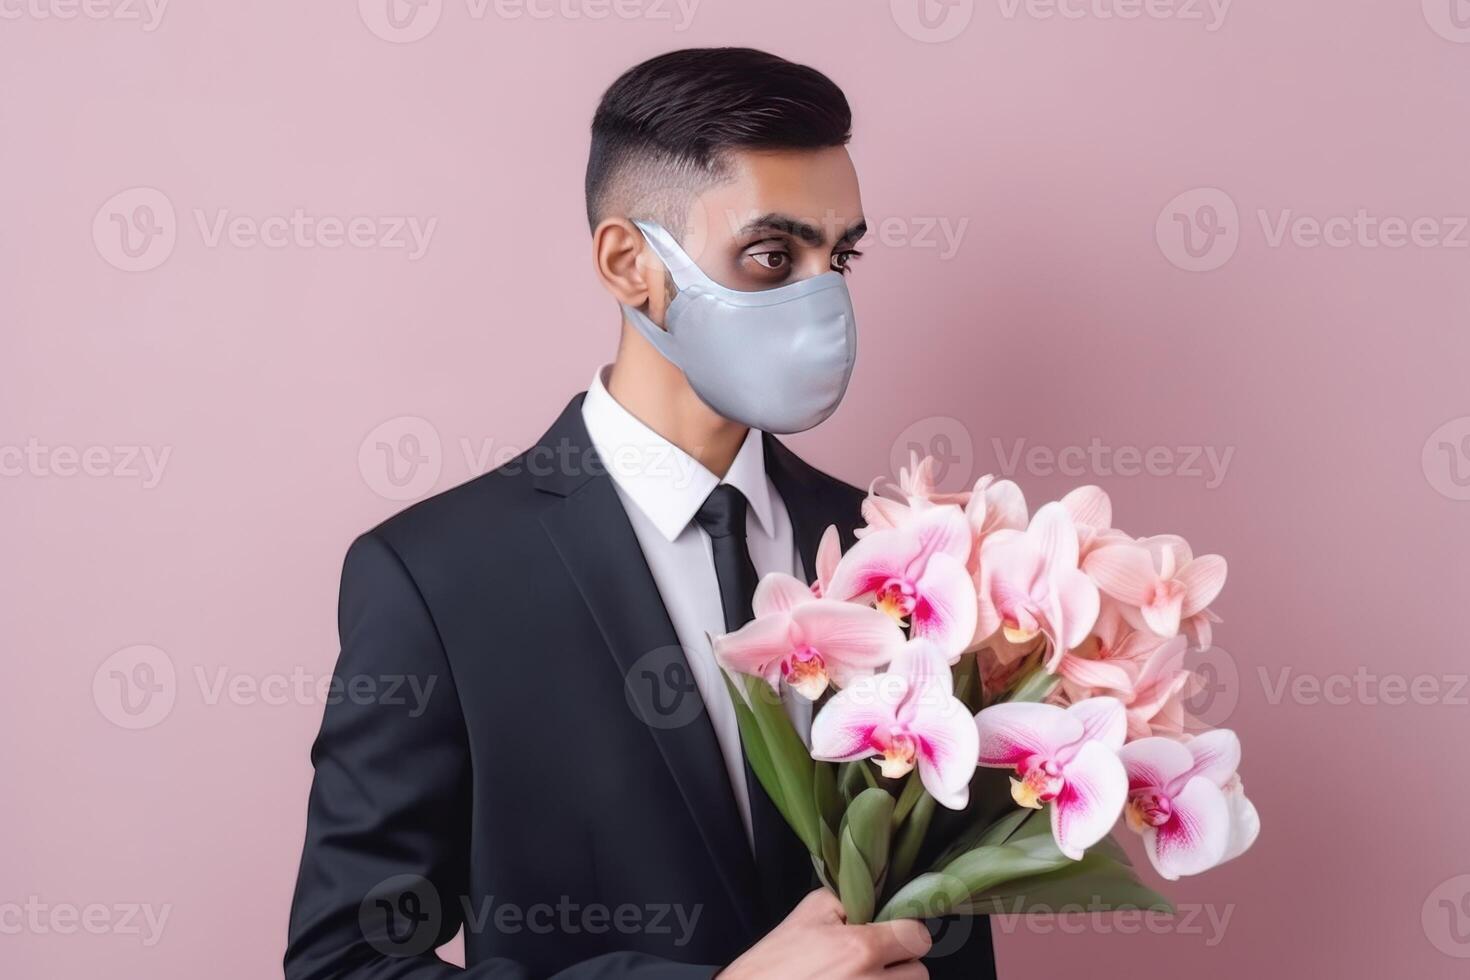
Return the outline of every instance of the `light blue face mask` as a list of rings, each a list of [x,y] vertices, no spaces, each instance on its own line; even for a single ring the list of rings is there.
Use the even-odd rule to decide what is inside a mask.
[[[645,314],[624,304],[624,315],[661,354],[683,372],[697,395],[719,416],[771,433],[795,433],[814,427],[832,415],[845,393],[856,357],[855,314],[843,274],[833,271],[770,290],[749,292],[730,289],[711,280],[659,224],[635,221],[654,253],[661,259],[679,290],[665,316],[667,329],[662,329]]]

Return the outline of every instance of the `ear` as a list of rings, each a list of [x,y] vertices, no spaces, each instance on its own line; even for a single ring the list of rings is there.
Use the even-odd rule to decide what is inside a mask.
[[[639,230],[627,218],[608,218],[599,223],[593,233],[593,255],[596,271],[604,287],[620,303],[635,308],[643,308],[647,303],[650,315],[660,315],[667,302],[665,286],[665,267],[649,247]]]

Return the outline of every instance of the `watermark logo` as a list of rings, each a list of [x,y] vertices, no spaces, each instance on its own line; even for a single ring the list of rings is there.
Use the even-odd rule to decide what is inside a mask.
[[[1436,949],[1447,956],[1455,958],[1470,958],[1470,874],[1462,874],[1447,879],[1431,891],[1424,901],[1421,911],[1421,923],[1425,936]]]
[[[1241,687],[1240,673],[1235,658],[1225,649],[1215,646],[1200,649],[1191,649],[1186,653],[1184,664],[1192,673],[1191,684],[1183,691],[1182,704],[1186,712],[1188,730],[1197,733],[1223,727],[1233,714],[1239,702]]]
[[[958,419],[942,416],[932,416],[917,421],[905,428],[895,439],[890,448],[890,475],[897,480],[900,469],[911,466],[913,457],[933,459],[932,477],[936,488],[947,493],[971,489],[975,455],[972,437],[967,427]]]
[[[967,29],[973,18],[975,10],[975,0],[890,0],[890,12],[897,26],[910,38],[925,43],[942,43],[955,39]]]
[[[382,423],[367,434],[360,445],[358,456],[359,471],[370,489],[388,500],[403,501],[418,499],[430,491],[438,482],[442,469],[443,456],[440,436],[434,425],[427,420],[416,416],[401,416]]]
[[[369,892],[359,907],[359,926],[363,936],[374,949],[386,956],[397,957],[419,956],[435,946],[444,921],[441,899],[432,882],[420,875],[404,874],[385,879]]]
[[[1431,29],[1440,36],[1455,43],[1470,43],[1470,0],[1421,0],[1424,16]]]
[[[1459,501],[1470,500],[1470,416],[1463,416],[1446,422],[1431,433],[1423,445],[1421,456],[1422,469],[1429,484],[1435,491],[1450,499]]]
[[[1238,209],[1230,196],[1218,188],[1204,187],[1186,191],[1173,198],[1158,215],[1155,231],[1157,243],[1167,260],[1180,269],[1193,272],[1206,272],[1221,268],[1235,253],[1240,243],[1241,231]]]
[[[640,657],[625,677],[625,697],[631,712],[649,727],[664,730],[681,728],[700,718],[704,712],[704,704],[684,650],[681,646],[673,645],[658,648]]]
[[[93,220],[93,240],[100,256],[114,267],[127,272],[141,272],[157,268],[171,255],[177,240],[178,227],[174,207],[166,195],[155,188],[139,186],[123,190],[106,201],[98,210]]]
[[[359,13],[364,23],[373,34],[383,40],[399,44],[410,43],[423,39],[436,27],[442,15],[443,0],[358,0]]]
[[[175,667],[170,657],[161,649],[148,645],[135,645],[120,650],[108,657],[95,672],[93,680],[93,700],[104,718],[123,729],[137,730],[151,728],[166,719],[174,707],[178,689]]]

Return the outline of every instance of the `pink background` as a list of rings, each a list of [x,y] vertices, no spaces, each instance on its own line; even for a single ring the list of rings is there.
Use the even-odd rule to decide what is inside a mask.
[[[1116,456],[1065,474],[1034,454],[1008,470],[1038,502],[1081,482],[1101,483],[1130,531],[1176,531],[1231,560],[1210,711],[1244,735],[1246,783],[1265,818],[1260,844],[1239,863],[1168,889],[1193,918],[1130,937],[1107,925],[997,929],[1003,977],[1074,967],[1095,976],[1463,976],[1470,945],[1465,628],[1470,325],[1470,127],[1470,6],[1306,0],[1229,5],[1222,22],[1198,0],[1072,0],[1069,17],[1005,0],[931,5],[927,32],[909,2],[702,0],[687,25],[674,0],[429,2],[417,42],[393,43],[378,0],[173,3],[150,31],[145,7],[96,0],[97,20],[59,0],[0,5],[0,270],[0,618],[4,631],[0,975],[257,978],[278,975],[321,700],[289,684],[330,674],[339,561],[352,536],[401,507],[376,445],[420,449],[415,497],[456,484],[532,441],[613,350],[617,313],[591,274],[581,195],[587,125],[598,94],[625,66],[672,47],[750,43],[820,67],[844,86],[856,108],[855,156],[875,237],[855,276],[863,351],[846,405],[826,426],[794,441],[811,460],[859,483],[886,471],[911,441],[946,450],[949,483],[1006,467],[1016,446],[1048,454],[1097,443]],[[211,234],[220,210],[256,222],[299,209],[316,218],[371,218],[372,243],[329,248],[304,237],[274,248]],[[1281,219],[1352,217],[1420,221],[1418,240],[1359,228],[1329,247],[1304,228],[1276,236]],[[138,659],[175,684],[133,717],[112,682]],[[151,201],[158,235],[129,270],[114,220]],[[397,215],[435,224],[424,255],[375,243]],[[1155,448],[1153,471],[1130,474],[1127,452]],[[1176,213],[1212,248],[1190,257]],[[157,941],[132,905],[169,915]],[[95,935],[66,918],[94,904]],[[137,458],[170,453],[157,480]]]

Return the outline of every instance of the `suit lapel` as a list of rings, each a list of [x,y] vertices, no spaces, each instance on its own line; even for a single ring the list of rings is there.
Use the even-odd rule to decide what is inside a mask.
[[[543,512],[541,522],[579,590],[624,678],[634,677],[648,665],[647,655],[654,654],[662,671],[678,666],[686,679],[693,676],[614,483],[597,460],[581,417],[582,397],[576,397],[537,448],[551,451],[544,457],[571,463],[537,477],[537,488],[564,498]],[[689,723],[675,726],[650,724],[647,729],[675,780],[737,910],[749,930],[755,927],[751,915],[758,892],[755,865],[712,724],[701,700]],[[678,696],[701,699],[691,681]],[[690,707],[680,706],[680,716]]]

